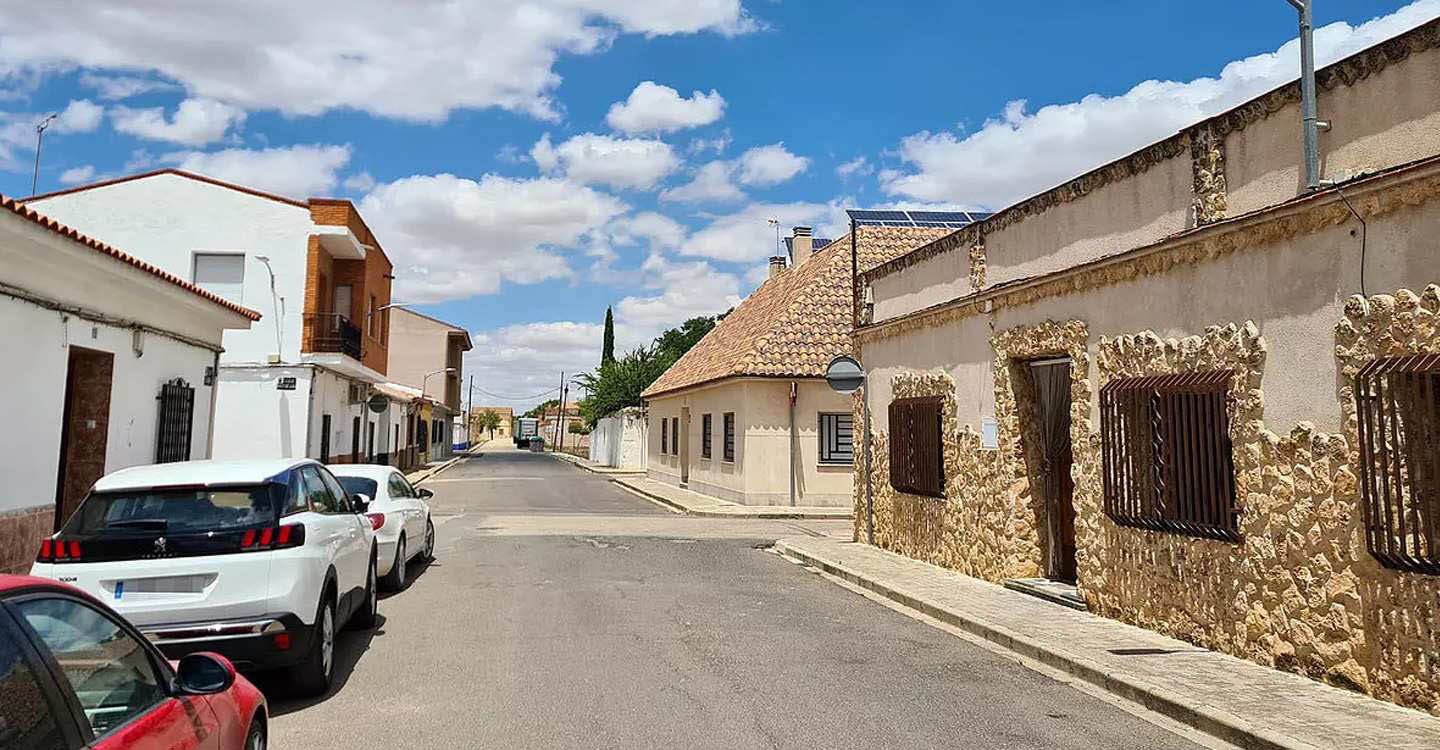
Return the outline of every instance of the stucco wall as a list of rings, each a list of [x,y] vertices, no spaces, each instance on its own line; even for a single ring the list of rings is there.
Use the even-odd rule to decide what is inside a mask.
[[[598,420],[590,435],[588,458],[593,462],[609,467],[644,470],[647,464],[647,421],[644,408],[630,407]]]
[[[220,391],[216,404],[215,457],[219,459],[318,457],[319,453],[306,453],[307,425],[311,382],[314,371],[307,367],[221,366],[219,383]],[[295,377],[297,387],[293,390],[281,391],[276,388],[280,378]]]
[[[446,382],[459,382],[460,373],[432,375],[426,382],[425,375],[453,365],[447,358],[451,347],[450,336],[453,328],[401,308],[391,309],[389,360],[387,375],[390,381],[417,388],[425,387],[425,394],[435,398],[448,398]]]

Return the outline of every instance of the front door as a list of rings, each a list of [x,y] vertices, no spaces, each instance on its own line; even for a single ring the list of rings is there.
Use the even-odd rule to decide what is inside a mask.
[[[114,357],[111,353],[71,346],[69,351],[56,490],[54,528],[58,530],[74,511],[94,483],[104,475],[106,458]]]
[[[1071,360],[1067,357],[1030,362],[1029,366],[1034,392],[1038,424],[1041,490],[1046,509],[1048,538],[1047,551],[1047,575],[1053,579],[1071,582],[1076,580],[1075,515],[1073,503],[1071,424]]]

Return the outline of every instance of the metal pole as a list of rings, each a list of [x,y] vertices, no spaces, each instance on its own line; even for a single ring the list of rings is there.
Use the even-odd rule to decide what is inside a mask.
[[[563,441],[565,434],[565,420],[566,418],[565,407],[568,395],[568,384],[562,385],[562,395],[560,407],[559,417],[557,421],[557,450],[563,449]]]
[[[796,453],[797,443],[795,413],[797,393],[797,385],[793,380],[790,384],[789,403],[790,440],[789,467],[790,490],[789,495],[790,507],[796,506]]]
[[[1328,128],[1328,123],[1319,122],[1317,111],[1315,69],[1313,41],[1313,0],[1286,0],[1298,11],[1301,58],[1301,76],[1303,155],[1307,190],[1316,190],[1322,186],[1318,153],[1318,131],[1323,127]]]
[[[862,416],[864,423],[865,479],[867,527],[867,543],[874,546],[874,514],[873,495],[871,481],[872,462],[871,455],[871,426],[870,413],[868,405],[868,383],[862,391]]]
[[[36,194],[38,183],[38,172],[40,167],[41,157],[41,151],[43,143],[43,134],[48,127],[59,115],[51,113],[36,125],[37,139],[36,152],[34,170],[32,178],[32,186],[31,195]]]
[[[469,445],[473,441],[472,434],[473,404],[473,397],[474,387],[473,382],[474,378],[472,373],[469,379],[469,386],[467,396],[467,403],[465,411],[465,427],[467,442],[467,447],[474,447]]]

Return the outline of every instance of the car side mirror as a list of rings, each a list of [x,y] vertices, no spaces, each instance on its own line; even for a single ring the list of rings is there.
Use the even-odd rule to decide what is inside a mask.
[[[418,488],[417,491],[417,496],[422,499],[428,499],[434,496],[433,491],[427,488]]]
[[[197,652],[186,655],[179,660],[176,670],[175,686],[180,693],[187,695],[209,695],[223,692],[233,685],[236,678],[236,670],[229,660],[218,654],[207,652]]]
[[[359,514],[367,512],[372,501],[371,496],[361,493],[356,493],[351,496],[351,503],[352,509],[355,513]]]

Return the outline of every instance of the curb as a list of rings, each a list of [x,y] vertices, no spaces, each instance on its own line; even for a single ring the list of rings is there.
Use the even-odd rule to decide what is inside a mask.
[[[437,475],[466,458],[483,455],[479,450],[485,445],[482,443],[454,456],[442,464],[432,469],[421,470],[416,478],[411,478],[411,475],[406,475],[406,479],[414,486]]]
[[[826,514],[817,514],[800,511],[768,510],[749,513],[729,513],[692,509],[664,496],[651,492],[619,479],[610,479],[612,483],[621,485],[627,489],[690,516],[713,518],[779,520],[851,520],[852,516],[842,516]]]
[[[1015,653],[1071,675],[1112,694],[1236,746],[1258,750],[1315,750],[1315,746],[1256,726],[1236,716],[1205,705],[1190,705],[1166,688],[1107,672],[1098,664],[1077,655],[1046,647],[1020,634],[929,603],[845,566],[791,546],[785,538],[775,542],[775,551],[789,559],[810,566],[998,645]]]
[[[552,452],[548,454],[587,472],[604,476],[642,476],[646,473],[642,470],[605,470],[593,466],[571,454],[560,452]]]

